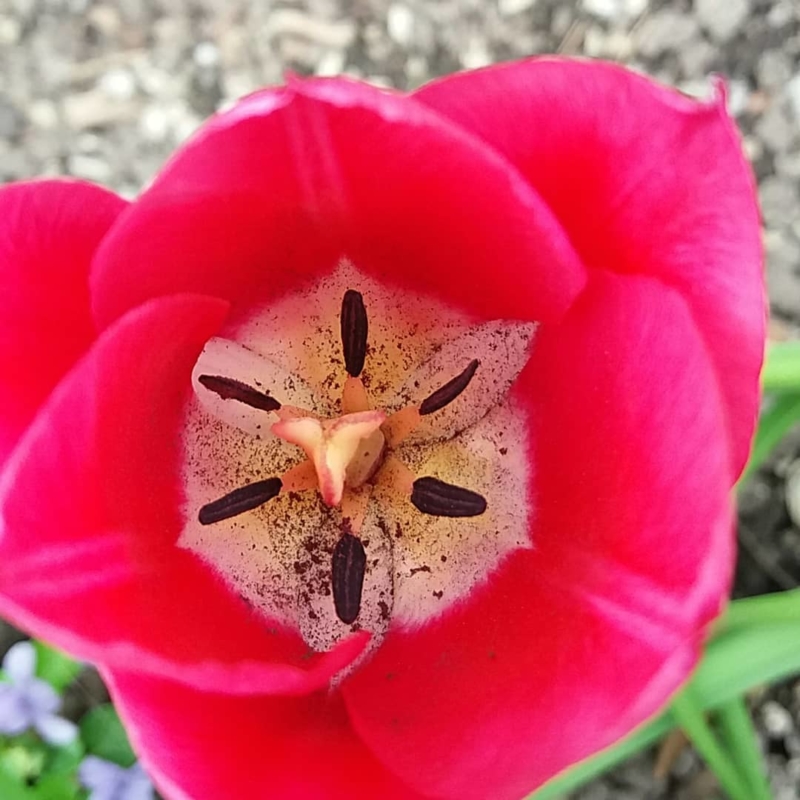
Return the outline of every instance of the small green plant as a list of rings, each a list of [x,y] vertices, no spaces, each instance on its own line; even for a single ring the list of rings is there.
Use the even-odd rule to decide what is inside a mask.
[[[22,641],[12,646],[4,658],[0,675],[0,795],[5,800],[92,800],[96,798],[124,796],[130,800],[153,800],[154,792],[151,783],[137,762],[119,718],[111,704],[96,705],[84,714],[77,725],[59,715],[64,693],[82,672],[82,665],[41,642]]]

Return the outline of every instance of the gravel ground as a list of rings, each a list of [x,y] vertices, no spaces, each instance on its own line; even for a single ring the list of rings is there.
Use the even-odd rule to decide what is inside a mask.
[[[541,52],[588,55],[618,60],[695,94],[707,94],[709,72],[722,72],[730,81],[730,107],[741,128],[759,181],[764,217],[768,278],[773,314],[770,333],[777,338],[795,337],[800,327],[800,0],[343,0],[229,0],[121,0],[113,3],[88,0],[0,0],[0,182],[45,175],[72,175],[103,183],[132,198],[148,183],[168,155],[209,114],[255,88],[280,81],[285,69],[322,76],[341,72],[406,89],[446,72]],[[785,481],[800,453],[800,435],[754,481],[743,500],[742,528],[743,552],[737,585],[741,594],[799,585],[800,532],[785,513]],[[771,689],[752,700],[777,800],[800,800],[800,690],[790,684]],[[654,754],[642,756],[577,794],[580,800],[675,798],[686,800],[716,796],[713,781],[688,748],[679,756],[668,778],[653,778]]]
[[[266,0],[125,0],[109,3],[81,0],[0,0],[0,181],[46,174],[69,174],[105,183],[130,197],[151,179],[166,157],[208,114],[261,85],[278,82],[287,67],[302,74],[348,73],[401,88],[413,87],[438,74],[539,52],[592,55],[622,61],[693,93],[706,93],[708,73],[718,70],[730,79],[730,106],[745,134],[746,147],[759,177],[765,221],[771,298],[777,319],[797,323],[800,307],[800,1],[796,0],[448,0],[309,0],[277,3]]]

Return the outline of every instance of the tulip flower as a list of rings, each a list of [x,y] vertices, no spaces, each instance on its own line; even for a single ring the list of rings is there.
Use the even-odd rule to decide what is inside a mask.
[[[614,65],[561,59],[534,59],[443,78],[408,96],[345,79],[290,79],[287,86],[258,92],[213,118],[173,156],[151,186],[130,204],[88,183],[49,181],[0,189],[0,612],[16,623],[99,665],[146,769],[169,800],[251,797],[520,798],[577,760],[619,739],[662,707],[696,665],[708,627],[728,598],[734,553],[730,491],[746,459],[759,403],[758,377],[764,345],[764,291],[754,184],[719,86],[709,102],[693,100]]]

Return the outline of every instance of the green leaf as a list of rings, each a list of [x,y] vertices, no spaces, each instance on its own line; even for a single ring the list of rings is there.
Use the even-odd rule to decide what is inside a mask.
[[[694,695],[692,684],[689,684],[673,698],[670,707],[672,715],[706,763],[714,773],[731,800],[754,800],[744,775],[722,747],[705,717],[704,711]]]
[[[83,743],[80,738],[76,738],[76,740],[65,746],[51,748],[44,767],[43,772],[48,775],[56,774],[60,775],[71,774],[76,770],[85,754],[85,749]]]
[[[762,386],[766,392],[780,392],[791,391],[800,392],[800,341],[793,341],[789,342],[773,342],[768,347],[761,375]]]
[[[19,736],[3,738],[0,750],[0,768],[8,775],[23,783],[28,780],[36,779],[41,773],[47,756],[46,747],[35,735],[25,733]]]
[[[33,785],[28,785],[22,775],[27,775],[29,780],[34,780],[34,776],[40,772],[38,768],[32,770],[24,767],[20,772],[20,765],[14,762],[24,748],[17,746],[3,753],[4,757],[0,762],[0,799],[5,800],[75,800],[78,796],[80,790],[74,775],[74,769],[66,774],[45,774],[40,776]],[[5,757],[10,754],[12,759],[9,763]]]
[[[771,403],[762,414],[757,430],[748,464],[739,480],[737,485],[742,485],[750,475],[760,467],[783,438],[800,419],[800,394],[791,393],[783,395],[777,395],[771,398]]]
[[[720,706],[716,715],[725,750],[740,771],[748,787],[752,800],[771,800],[771,792],[765,773],[763,757],[759,749],[754,725],[743,698],[738,698]]]
[[[692,680],[697,694],[706,710],[714,708],[744,694],[753,688],[787,677],[800,671],[800,622],[774,622],[756,626],[734,628],[724,632],[710,642],[705,655]]]
[[[111,704],[103,704],[89,711],[82,719],[80,723],[81,736],[86,748],[87,752],[125,767],[129,767],[137,760],[130,745],[125,731],[116,711]]]
[[[736,628],[749,627],[778,622],[800,622],[800,589],[778,592],[740,599],[732,602],[725,613],[717,622],[714,627],[714,635],[719,636]]]
[[[38,800],[74,800],[79,796],[80,788],[74,776],[60,775],[47,775],[37,782],[33,796]]]
[[[20,782],[0,764],[0,796],[5,800],[38,800],[34,791]]]
[[[73,682],[82,669],[82,665],[56,649],[40,641],[34,641],[33,644],[36,650],[37,656],[36,675],[54,687],[60,694]]]

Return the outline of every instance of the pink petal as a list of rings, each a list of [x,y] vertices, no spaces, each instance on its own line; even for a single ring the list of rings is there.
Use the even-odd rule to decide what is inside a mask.
[[[759,393],[756,380],[763,356],[765,301],[759,217],[752,174],[744,158],[739,137],[725,108],[722,90],[711,103],[700,103],[613,64],[549,59],[524,61],[457,75],[429,84],[414,96],[481,137],[514,163],[548,202],[587,266],[624,273],[652,275],[682,293],[712,358],[722,390],[732,443],[731,456],[736,475],[745,463],[758,411]]]
[[[89,263],[99,242],[126,204],[113,193],[89,184],[60,179],[8,185],[0,189],[0,374],[0,467],[42,403],[56,384],[90,345],[95,336],[89,305],[88,282]]]
[[[214,334],[226,315],[226,304],[215,299],[183,295],[154,300],[127,315],[105,333],[52,394],[10,459],[0,485],[0,612],[15,623],[88,660],[129,666],[224,692],[264,691],[301,692],[320,687],[362,651],[365,637],[352,637],[331,653],[311,658],[299,637],[268,626],[194,556],[173,546],[179,531],[178,422],[189,391],[192,367],[205,341]]]
[[[339,694],[319,693],[299,698],[256,697],[233,698],[127,672],[105,670],[104,675],[137,752],[163,794],[170,800],[218,800],[222,798],[324,798],[328,799],[375,798],[410,800],[420,797],[387,772],[354,735]]]
[[[584,270],[558,224],[533,190],[498,154],[464,131],[409,98],[345,79],[292,80],[288,88],[258,92],[207,124],[191,142],[175,155],[150,189],[130,209],[98,255],[92,278],[95,317],[104,325],[146,298],[176,292],[201,292],[244,304],[274,297],[310,276],[330,271],[342,255],[385,280],[431,292],[485,317],[557,319],[584,284]]]
[[[724,602],[732,570],[733,545],[728,493],[731,477],[715,377],[694,322],[677,292],[650,278],[598,273],[561,326],[541,326],[531,362],[514,392],[531,409],[534,513],[533,550],[514,553],[484,587],[442,619],[419,630],[393,631],[370,662],[342,685],[354,727],[380,760],[413,786],[440,797],[519,798],[571,764],[615,741],[656,711],[685,678],[696,661],[705,626]]]

